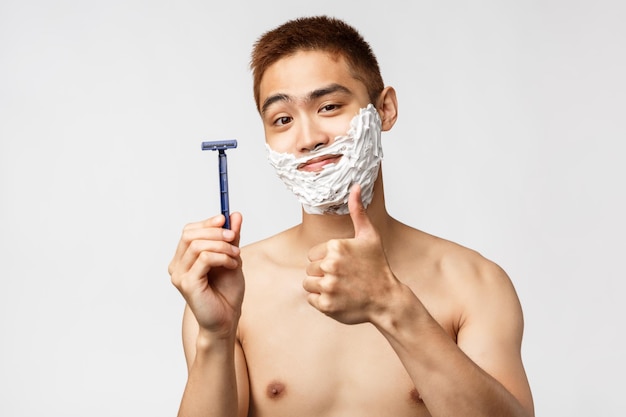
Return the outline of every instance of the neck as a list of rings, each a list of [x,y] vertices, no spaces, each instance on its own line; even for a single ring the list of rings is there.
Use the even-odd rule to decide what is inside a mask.
[[[307,214],[303,209],[302,218],[302,222],[298,227],[299,240],[304,245],[310,247],[332,239],[342,239],[354,237],[354,229],[352,220],[349,214],[343,215],[335,215],[331,214],[325,215]],[[384,238],[389,226],[393,220],[386,211],[382,176],[382,172],[380,172],[374,186],[373,198],[366,210],[369,217],[372,222]]]

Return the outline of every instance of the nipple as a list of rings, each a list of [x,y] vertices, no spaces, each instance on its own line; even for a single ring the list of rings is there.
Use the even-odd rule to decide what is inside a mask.
[[[271,399],[277,399],[283,395],[285,391],[285,385],[279,382],[275,381],[268,384],[266,392],[267,396]]]
[[[419,404],[423,404],[423,401],[421,396],[417,390],[418,389],[413,388],[410,392],[410,400],[414,403]]]

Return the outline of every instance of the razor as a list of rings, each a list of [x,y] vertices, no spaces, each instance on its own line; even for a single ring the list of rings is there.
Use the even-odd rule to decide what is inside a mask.
[[[220,192],[221,212],[225,218],[224,228],[230,229],[229,197],[228,190],[227,158],[225,150],[228,149],[237,148],[237,140],[232,140],[210,141],[202,142],[202,150],[218,151],[219,172],[220,186]]]

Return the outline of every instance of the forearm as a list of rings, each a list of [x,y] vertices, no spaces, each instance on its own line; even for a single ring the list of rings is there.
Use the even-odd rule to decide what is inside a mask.
[[[196,346],[195,358],[190,368],[187,382],[179,410],[178,417],[194,417],[198,416],[209,417],[236,417],[238,413],[237,385],[234,358],[234,340],[222,340],[212,341],[199,337]]]
[[[420,301],[406,286],[392,310],[374,324],[387,339],[408,372],[430,413],[434,417],[452,415],[462,417],[477,416],[528,417],[532,416],[532,412],[525,409],[522,405],[504,386],[474,363],[456,344],[445,331],[432,317]]]

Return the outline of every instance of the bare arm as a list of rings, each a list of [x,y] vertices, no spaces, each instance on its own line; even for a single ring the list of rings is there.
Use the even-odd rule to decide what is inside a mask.
[[[521,309],[513,287],[505,273],[493,263],[478,257],[460,256],[461,264],[443,274],[441,280],[452,275],[464,277],[447,286],[441,297],[441,302],[447,302],[446,296],[456,294],[458,299],[448,301],[459,304],[461,314],[456,343],[431,315],[415,293],[395,277],[388,263],[380,235],[370,221],[360,199],[360,190],[356,186],[350,195],[349,206],[355,232],[354,239],[333,240],[311,249],[304,287],[309,293],[308,300],[317,309],[342,323],[351,324],[370,322],[385,336],[403,364],[432,416],[469,416],[530,417],[534,415],[532,398],[522,363],[520,353],[523,325]]]
[[[189,373],[179,412],[180,417],[241,417],[247,415],[248,396],[246,371],[241,348],[236,339],[238,325],[245,286],[238,243],[242,218],[238,212],[231,215],[231,230],[221,229],[224,222],[223,216],[216,216],[203,222],[195,223],[186,226],[169,269],[172,282],[187,301],[183,324],[183,340]]]
[[[236,416],[243,417],[247,416],[249,392],[247,371],[244,356],[239,342],[228,339],[212,341],[208,335],[199,335],[199,327],[188,305],[185,309],[183,321],[183,343],[189,374],[178,416]]]
[[[531,417],[535,415],[532,398],[522,363],[520,351],[523,326],[522,313],[515,293],[508,279],[503,272],[494,272],[492,276],[485,279],[467,296],[466,313],[456,344],[430,315],[416,296],[407,287],[401,286],[401,294],[397,295],[390,311],[382,315],[374,324],[389,341],[403,363],[432,416],[500,416]]]

